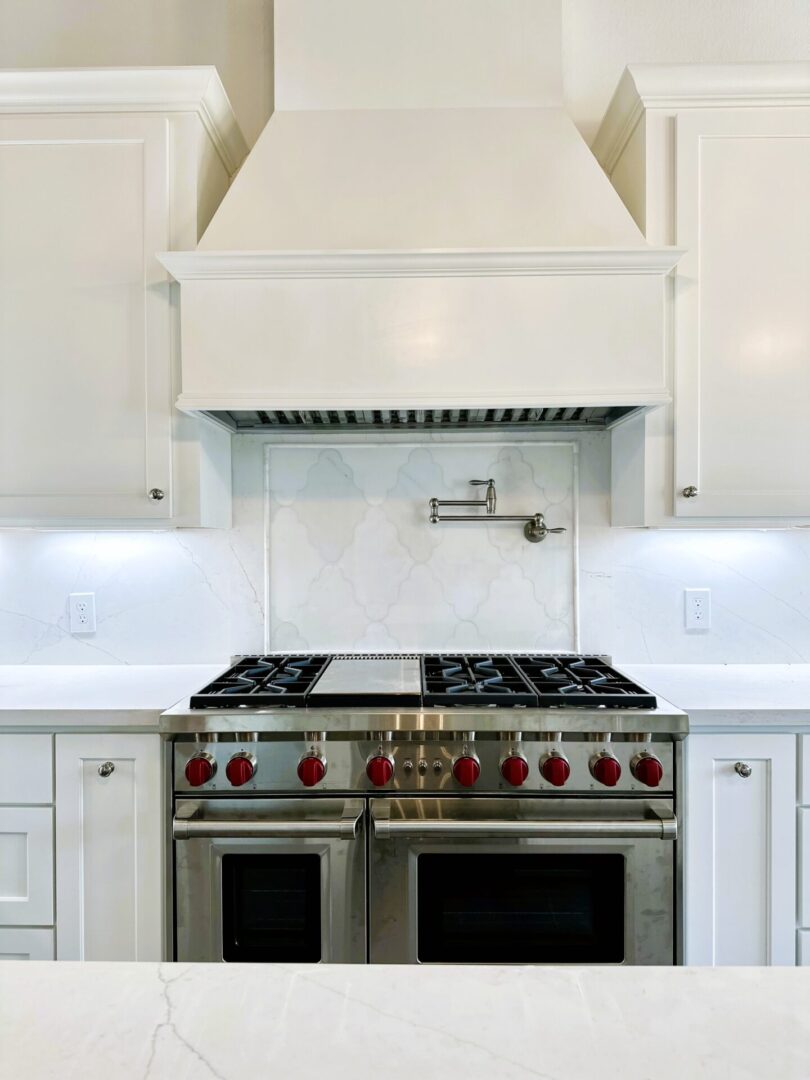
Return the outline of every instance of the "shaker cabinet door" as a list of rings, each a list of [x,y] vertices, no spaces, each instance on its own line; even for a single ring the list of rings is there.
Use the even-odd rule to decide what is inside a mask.
[[[675,278],[675,514],[681,517],[753,518],[810,516],[810,270],[810,108],[686,109],[676,118],[676,244],[686,249]]]
[[[795,964],[796,949],[796,737],[789,734],[713,735],[691,734],[687,741],[684,886],[685,922],[685,960],[686,964],[741,965]]]
[[[56,735],[56,819],[57,959],[82,960],[162,960],[162,918],[163,896],[161,852],[162,824],[160,770],[160,736],[153,734],[119,734],[75,735]]]
[[[103,114],[78,116],[0,116],[0,516],[4,521],[166,519],[172,513],[171,470],[171,334],[170,284],[155,254],[168,246],[170,213],[168,121],[160,117]],[[149,497],[153,488],[163,497]]]

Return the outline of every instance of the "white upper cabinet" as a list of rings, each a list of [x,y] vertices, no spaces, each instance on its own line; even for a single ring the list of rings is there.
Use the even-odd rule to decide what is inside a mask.
[[[166,248],[194,246],[246,151],[216,74],[209,68],[0,73],[0,524],[116,524],[227,525],[229,510],[229,436],[203,419],[183,417],[172,404],[179,393],[177,304],[169,278],[155,255]]]
[[[644,65],[627,69],[593,148],[650,242],[675,244],[686,251],[674,272],[671,347],[673,405],[615,430],[613,443],[614,525],[778,523],[810,517],[810,212],[810,65],[747,65],[661,68]]]

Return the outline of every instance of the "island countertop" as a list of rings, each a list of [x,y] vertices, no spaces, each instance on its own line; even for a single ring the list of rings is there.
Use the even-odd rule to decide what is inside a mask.
[[[726,968],[391,966],[300,966],[119,963],[7,963],[0,964],[0,1078],[101,1080],[282,1077],[286,1080],[515,1080],[538,1077],[548,1080],[695,1080],[702,1077],[807,1079],[810,1059],[810,969]]]

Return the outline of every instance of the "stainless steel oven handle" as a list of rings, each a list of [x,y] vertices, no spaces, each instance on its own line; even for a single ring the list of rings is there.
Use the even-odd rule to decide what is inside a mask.
[[[638,820],[604,819],[582,820],[466,820],[462,819],[414,820],[391,819],[383,817],[372,816],[375,837],[379,839],[410,838],[463,838],[486,839],[557,838],[589,839],[610,838],[647,838],[673,840],[677,839],[677,820],[674,815],[665,815],[655,812],[655,816]]]
[[[176,841],[197,838],[288,838],[355,839],[364,808],[362,800],[345,800],[342,816],[323,819],[282,820],[273,818],[231,819],[209,819],[199,816],[199,807],[195,804],[181,807],[173,820],[173,836]]]

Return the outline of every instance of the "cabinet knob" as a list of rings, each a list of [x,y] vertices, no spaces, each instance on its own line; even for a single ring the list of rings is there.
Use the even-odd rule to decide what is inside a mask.
[[[160,501],[164,499],[165,495],[163,490],[155,487],[149,490],[149,498],[154,501]]]
[[[115,768],[114,762],[107,761],[98,766],[98,774],[103,778],[107,778],[114,772]]]
[[[682,490],[682,496],[685,498],[695,498],[698,494],[698,490],[697,486],[693,485],[689,485]]]
[[[741,778],[748,778],[752,775],[752,770],[751,766],[743,762],[737,762],[734,766],[735,771]]]

